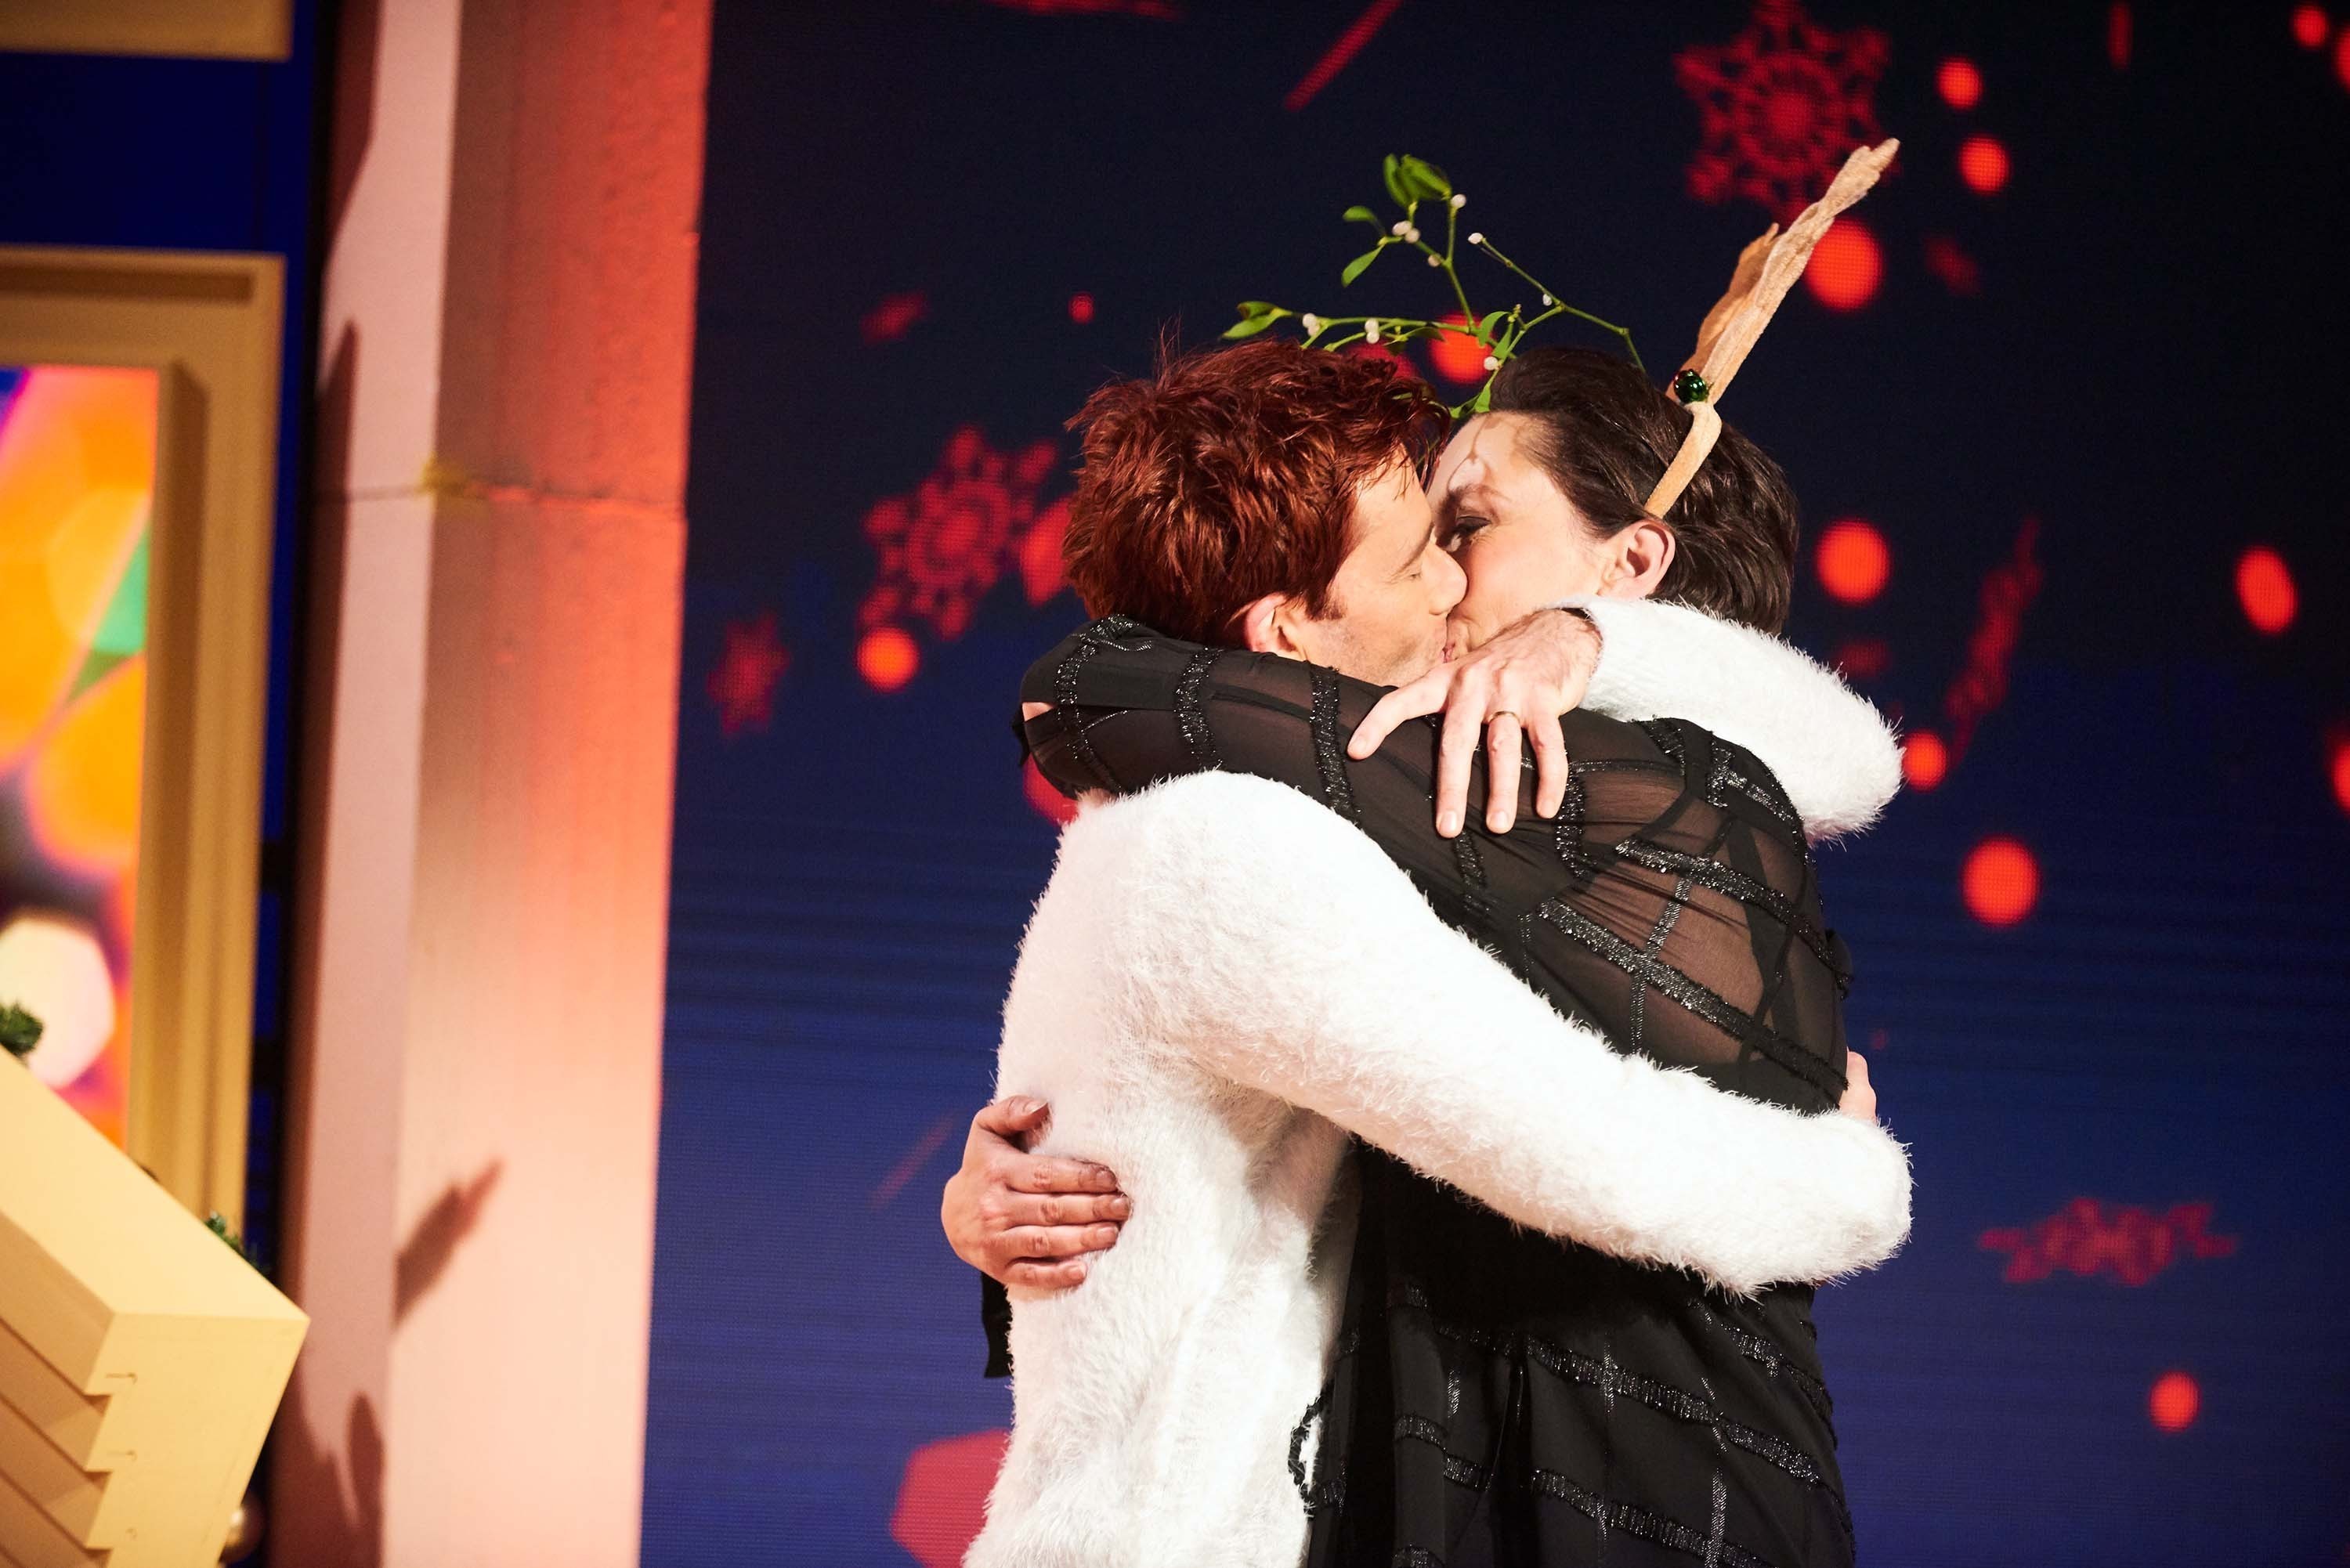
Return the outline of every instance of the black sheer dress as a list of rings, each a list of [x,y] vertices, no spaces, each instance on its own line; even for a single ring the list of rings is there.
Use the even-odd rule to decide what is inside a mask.
[[[1516,1227],[1470,1198],[1363,1147],[1361,1220],[1334,1376],[1293,1438],[1291,1466],[1313,1520],[1310,1568],[1689,1563],[1739,1567],[1849,1563],[1853,1548],[1805,1287],[1780,1286],[1750,1302],[1709,1290],[1695,1274],[1629,1263]],[[1172,641],[1121,617],[1076,632],[1030,670],[1020,695],[1055,709],[1022,727],[1031,755],[1061,790],[1128,792],[1172,775],[1221,767],[1289,783],[1355,823],[1411,876],[1442,919],[1480,940],[1563,1012],[1602,1030],[1618,1048],[1693,1069],[1721,1088],[1810,1113],[1833,1109],[1845,1085],[1840,1002],[1849,971],[1841,942],[1822,925],[1814,872],[1800,823],[1768,770],[1750,753],[1677,720],[1627,723],[1580,711],[1565,718],[1573,784],[1557,819],[1533,815],[1529,769],[1517,827],[1444,840],[1433,829],[1434,722],[1408,725],[1363,763],[1345,756],[1346,740],[1382,691],[1303,662]],[[1482,760],[1470,799],[1484,798]]]

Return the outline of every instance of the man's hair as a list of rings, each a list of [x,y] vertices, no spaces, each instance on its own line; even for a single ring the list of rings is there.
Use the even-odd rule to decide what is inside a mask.
[[[1536,426],[1529,452],[1596,533],[1610,537],[1646,516],[1644,502],[1669,466],[1692,420],[1687,410],[1637,368],[1607,353],[1583,348],[1543,348],[1511,358],[1493,382],[1491,410],[1525,416]],[[1728,424],[1668,519],[1679,546],[1657,595],[1770,632],[1779,631],[1788,613],[1799,529],[1796,499],[1777,463]]]
[[[1105,386],[1068,423],[1081,432],[1082,465],[1064,545],[1066,574],[1091,615],[1126,613],[1170,636],[1203,643],[1222,640],[1238,611],[1266,594],[1294,597],[1317,618],[1332,612],[1332,582],[1352,545],[1354,503],[1358,483],[1399,459],[1418,469],[1443,432],[1446,414],[1433,391],[1385,358],[1352,357],[1263,338],[1240,346],[1163,358],[1153,376]]]

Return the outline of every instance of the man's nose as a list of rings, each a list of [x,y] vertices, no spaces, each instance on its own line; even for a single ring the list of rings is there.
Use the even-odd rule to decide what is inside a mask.
[[[1449,616],[1465,596],[1466,587],[1465,571],[1453,555],[1440,548],[1432,548],[1435,564],[1430,571],[1429,578],[1434,590],[1433,611],[1440,615]]]

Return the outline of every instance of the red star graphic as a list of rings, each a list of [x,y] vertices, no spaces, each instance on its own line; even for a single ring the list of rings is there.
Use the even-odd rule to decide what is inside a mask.
[[[1835,34],[1810,21],[1795,0],[1757,0],[1748,28],[1727,46],[1690,47],[1676,57],[1676,78],[1699,108],[1703,142],[1688,167],[1690,193],[1712,204],[1736,195],[1758,201],[1782,223],[1791,219],[1827,184],[1851,149],[1882,140],[1872,97],[1888,57],[1885,35],[1869,27]]]
[[[706,691],[719,711],[723,735],[730,739],[747,729],[764,729],[771,720],[774,689],[791,660],[777,636],[777,616],[771,610],[753,619],[733,622],[724,628],[724,645],[708,677]]]

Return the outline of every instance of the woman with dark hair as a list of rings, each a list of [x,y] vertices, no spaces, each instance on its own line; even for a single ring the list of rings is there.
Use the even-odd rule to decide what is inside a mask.
[[[1821,746],[1783,662],[1765,667],[1757,645],[1784,619],[1795,546],[1794,503],[1776,465],[1727,429],[1666,524],[1644,507],[1691,418],[1635,368],[1586,350],[1542,350],[1514,358],[1494,384],[1492,409],[1458,430],[1430,472],[1440,537],[1468,575],[1448,655],[1514,645],[1532,658],[1577,660],[1591,705],[1649,724],[1604,755],[1588,750],[1600,730],[1574,729],[1584,754],[1521,822],[1517,787],[1490,791],[1483,832],[1427,818],[1439,781],[1435,726],[1403,722],[1390,698],[1284,659],[1212,651],[1127,623],[1081,631],[1037,664],[1023,691],[1060,707],[1026,724],[1037,764],[1064,791],[1128,788],[1215,766],[1279,779],[1340,808],[1409,871],[1446,921],[1479,939],[1568,1016],[1590,1021],[1619,1049],[1692,1070],[1721,1088],[1807,1113],[1833,1109],[1845,1085],[1843,945],[1824,927],[1807,842],[1866,824],[1832,803],[1890,795],[1890,748]],[[1805,1285],[1729,1297],[1690,1273],[1641,1266],[1520,1229],[1474,1200],[1365,1148],[1359,1225],[1332,1384],[1300,1425],[1292,1461],[1313,1517],[1311,1564],[1837,1563],[1853,1552]],[[1496,723],[1461,755],[1519,778],[1518,725]],[[962,1199],[987,1182],[1017,1190],[1016,1165],[975,1137]],[[1566,751],[1555,711],[1525,722],[1538,757]],[[1670,712],[1627,711],[1627,692],[1669,690]],[[1068,1262],[1028,1262],[1020,1283],[1066,1282]],[[1347,766],[1333,727],[1368,711]],[[1591,809],[1640,778],[1638,809]],[[1713,664],[1701,686],[1657,672]]]

